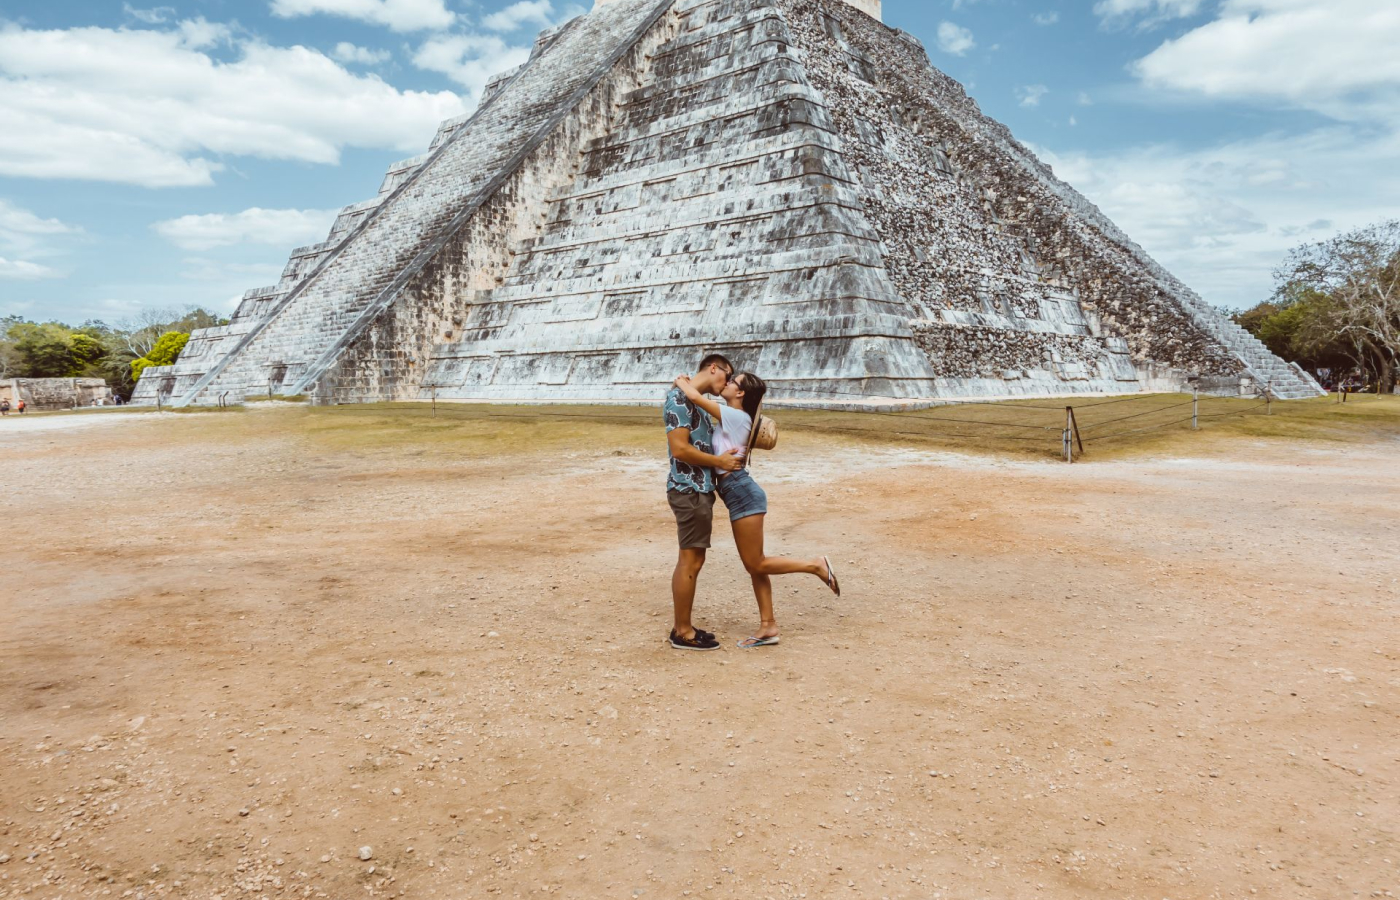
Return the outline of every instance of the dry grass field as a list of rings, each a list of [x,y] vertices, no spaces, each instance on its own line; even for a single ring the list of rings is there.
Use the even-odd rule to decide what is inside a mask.
[[[701,582],[696,619],[727,643],[718,654],[679,653],[666,648],[674,528],[663,496],[664,440],[655,410],[422,406],[316,409],[271,405],[227,412],[72,414],[0,420],[5,546],[0,561],[0,898],[662,898],[1143,898],[1370,898],[1400,894],[1400,399],[1367,397],[1247,410],[1248,401],[1214,401],[1201,432],[1177,421],[1179,397],[1077,409],[1087,442],[1081,465],[1056,461],[1063,411],[961,406],[893,416],[781,411],[782,445],[753,469],[770,494],[769,552],[833,555],[846,593],[837,601],[812,577],[777,581],[781,647],[738,651],[755,618],[749,587],[723,523]]]

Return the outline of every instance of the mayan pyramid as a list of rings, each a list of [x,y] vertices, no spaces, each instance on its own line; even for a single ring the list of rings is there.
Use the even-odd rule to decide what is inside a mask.
[[[1181,284],[935,69],[917,39],[880,23],[880,0],[600,0],[593,11],[540,35],[528,63],[491,81],[475,114],[442,124],[427,153],[392,166],[375,198],[344,208],[325,242],[295,250],[279,284],[248,292],[229,325],[197,332],[176,366],[146,370],[136,401],[209,404],[266,395],[305,396],[326,403],[417,399],[607,401],[649,399],[706,351],[717,350],[768,378],[776,398],[832,404],[870,399],[992,397],[1203,388],[1230,393],[1268,386],[1280,397],[1312,396],[1320,389],[1303,371],[1286,365]]]

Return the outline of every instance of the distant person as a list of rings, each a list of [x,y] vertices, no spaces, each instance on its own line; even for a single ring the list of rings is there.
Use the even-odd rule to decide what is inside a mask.
[[[0,400],[0,415],[7,417],[11,409],[11,404],[9,399]]]
[[[720,649],[715,634],[693,627],[692,611],[699,574],[704,565],[711,540],[715,494],[715,471],[732,472],[742,465],[737,451],[717,456],[713,446],[713,424],[709,416],[692,402],[679,387],[672,387],[665,396],[663,410],[670,460],[670,470],[667,482],[667,498],[677,523],[679,554],[672,581],[674,623],[669,638],[671,647],[683,650],[706,651]],[[698,373],[688,380],[698,391],[719,394],[733,374],[733,365],[721,355],[713,354],[702,359]]]
[[[20,414],[24,414],[27,409],[27,404],[25,400],[21,398],[17,403],[17,410]]]
[[[740,648],[746,649],[779,644],[780,632],[774,611],[771,576],[803,573],[820,577],[839,598],[840,586],[828,557],[817,557],[804,560],[766,556],[764,546],[764,523],[768,509],[766,493],[753,479],[748,469],[748,456],[753,444],[751,440],[767,386],[756,374],[744,372],[729,380],[720,390],[721,403],[705,396],[697,387],[694,379],[682,375],[675,383],[687,400],[719,421],[721,425],[714,438],[714,451],[722,456],[736,451],[741,454],[746,467],[733,471],[717,471],[717,490],[729,513],[733,534],[740,557],[751,578],[760,617],[759,627],[752,635],[738,642]]]

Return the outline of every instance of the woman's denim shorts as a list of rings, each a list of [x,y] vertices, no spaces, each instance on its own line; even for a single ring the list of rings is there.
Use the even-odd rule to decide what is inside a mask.
[[[741,469],[724,476],[719,480],[718,491],[721,498],[728,510],[731,521],[768,513],[766,492],[753,479],[746,469]]]

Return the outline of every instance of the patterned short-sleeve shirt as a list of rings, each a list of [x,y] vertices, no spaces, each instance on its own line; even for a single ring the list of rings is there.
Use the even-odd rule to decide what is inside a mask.
[[[667,393],[663,407],[664,418],[667,433],[679,428],[690,428],[690,443],[704,453],[713,453],[713,424],[709,416],[688,399],[679,388],[673,388]],[[670,471],[667,483],[667,490],[683,493],[712,493],[715,489],[714,471],[708,467],[694,466],[672,458],[670,460]]]

